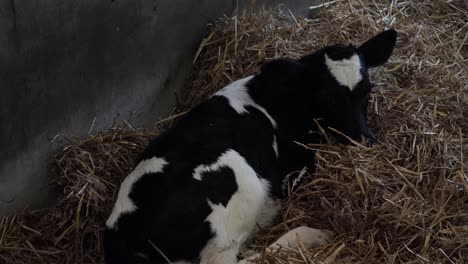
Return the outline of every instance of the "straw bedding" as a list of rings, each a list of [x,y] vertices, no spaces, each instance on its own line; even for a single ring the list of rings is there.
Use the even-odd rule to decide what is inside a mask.
[[[264,11],[256,15],[249,13],[223,18],[210,27],[194,59],[193,84],[177,114],[191,107],[231,81],[256,72],[264,60],[280,57],[298,57],[331,43],[359,43],[385,28],[396,28],[400,34],[397,47],[388,64],[370,73],[377,85],[370,101],[370,124],[378,140],[371,149],[357,145],[341,146],[326,141],[309,147],[317,150],[316,158],[317,168],[315,173],[306,175],[299,189],[290,193],[283,202],[282,213],[274,227],[262,231],[250,247],[260,250],[288,230],[300,225],[333,230],[337,235],[328,246],[310,250],[299,247],[264,253],[255,263],[468,263],[468,196],[467,157],[468,111],[467,38],[468,32],[466,7],[464,1],[387,1],[369,0],[347,1],[342,0],[323,6],[319,13],[311,19],[297,19],[287,10]],[[69,138],[64,147],[53,158],[50,171],[54,182],[63,190],[57,202],[47,209],[7,216],[0,219],[0,263],[101,263],[103,250],[101,245],[103,225],[112,205],[120,182],[131,170],[138,155],[147,143],[158,134],[158,128],[166,127],[178,117],[174,116],[161,122],[151,130],[132,129],[127,126],[100,132],[84,140]]]

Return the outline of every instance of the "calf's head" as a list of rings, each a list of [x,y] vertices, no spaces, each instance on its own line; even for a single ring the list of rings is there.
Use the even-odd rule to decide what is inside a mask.
[[[337,45],[329,46],[310,55],[304,57],[295,62],[301,74],[299,86],[304,97],[308,98],[310,107],[322,118],[321,125],[325,127],[331,127],[341,132],[351,138],[366,145],[370,145],[373,137],[367,126],[367,117],[368,99],[373,85],[367,69],[381,65],[387,61],[391,54],[396,43],[396,30],[387,30],[373,37],[358,47],[351,45]],[[347,141],[345,137],[339,135],[335,137],[342,143]]]

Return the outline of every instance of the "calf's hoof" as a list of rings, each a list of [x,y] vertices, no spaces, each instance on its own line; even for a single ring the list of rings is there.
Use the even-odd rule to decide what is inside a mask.
[[[300,234],[298,231],[298,234],[303,244],[306,248],[313,248],[323,246],[330,242],[333,238],[334,237],[334,233],[332,231],[328,230],[322,230],[306,227],[301,227]]]

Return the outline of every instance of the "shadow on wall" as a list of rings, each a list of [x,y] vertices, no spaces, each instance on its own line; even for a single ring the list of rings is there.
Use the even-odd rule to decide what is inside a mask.
[[[2,90],[0,105],[0,116],[2,123],[0,137],[0,215],[25,206],[35,208],[45,205],[51,198],[47,179],[46,166],[51,153],[57,146],[56,136],[61,134],[85,136],[94,122],[94,130],[110,127],[116,116],[125,119],[132,114],[132,125],[145,126],[168,114],[175,102],[174,93],[181,90],[190,71],[192,55],[204,31],[206,24],[226,13],[231,13],[236,4],[243,6],[249,5],[249,0],[228,1],[210,0],[193,1],[179,0],[120,0],[98,1],[90,0],[72,1],[48,0],[0,1],[0,86]],[[318,1],[295,0],[288,2],[292,10],[305,11],[310,4]],[[268,5],[275,5],[282,1],[264,1]]]

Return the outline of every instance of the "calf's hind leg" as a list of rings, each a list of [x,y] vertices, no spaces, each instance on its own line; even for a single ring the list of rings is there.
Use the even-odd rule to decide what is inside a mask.
[[[333,236],[333,232],[326,230],[322,230],[311,228],[305,226],[301,226],[292,230],[280,237],[280,238],[267,248],[267,250],[274,250],[280,247],[285,247],[294,248],[302,241],[303,245],[307,248],[312,248],[324,245],[330,241]],[[239,264],[246,264],[260,256],[260,253],[254,255],[242,260],[237,263]]]

